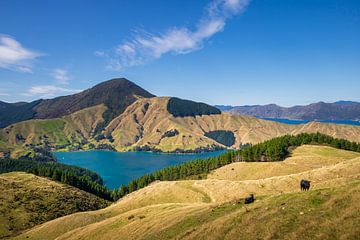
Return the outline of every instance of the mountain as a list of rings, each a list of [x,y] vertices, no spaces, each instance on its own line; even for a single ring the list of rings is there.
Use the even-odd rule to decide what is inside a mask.
[[[119,78],[103,82],[91,88],[76,94],[44,100],[39,100],[29,103],[18,103],[12,104],[1,102],[0,105],[0,128],[5,127],[13,123],[33,119],[51,119],[65,116],[83,109],[95,106],[101,104],[105,105],[107,109],[104,113],[104,126],[115,117],[126,109],[127,106],[136,101],[140,97],[149,98],[155,96],[125,78]]]
[[[156,97],[149,99],[140,99],[131,105],[120,115],[116,118],[106,127],[104,132],[107,136],[111,135],[116,149],[121,150],[145,148],[166,151],[187,150],[194,150],[198,148],[230,147],[237,148],[242,144],[251,143],[256,143],[286,134],[297,134],[303,132],[319,132],[340,138],[344,138],[354,141],[360,142],[360,127],[347,125],[326,124],[313,122],[302,125],[289,125],[260,119],[248,116],[238,116],[227,113],[181,117],[176,117],[167,111],[167,107],[172,98],[166,97]],[[226,135],[226,144],[218,139]]]
[[[208,174],[207,179],[199,180],[159,181],[128,195],[105,209],[70,215],[50,221],[35,227],[14,239],[88,239],[92,240],[103,239],[255,239],[292,239],[296,238],[307,239],[358,239],[360,224],[360,174],[360,157],[358,153],[321,146],[304,145],[295,149],[290,157],[281,162],[238,162],[227,165]],[[300,179],[312,179],[310,191],[301,192],[299,186]],[[255,203],[244,206],[242,199],[251,193],[255,193]]]
[[[222,113],[218,108],[202,103],[171,97],[156,97],[133,83],[125,79],[114,79],[99,84],[78,94],[30,103],[19,103],[13,104],[1,103],[3,116],[8,117],[12,121],[18,121],[21,117],[28,116],[32,119],[14,123],[0,130],[0,157],[11,153],[12,157],[26,156],[31,157],[34,148],[39,145],[50,147],[50,149],[66,151],[96,149],[108,149],[122,151],[132,150],[172,152],[191,152],[215,150],[221,148],[239,148],[242,144],[256,143],[286,134],[296,134],[304,132],[319,132],[339,138],[343,138],[360,143],[360,126],[328,124],[312,122],[301,125],[291,125],[268,121],[249,116],[240,116],[228,113]],[[270,113],[273,108],[281,113],[281,107],[269,104],[266,108],[258,106],[260,110]],[[338,102],[335,106],[357,106],[352,103]]]
[[[34,119],[13,124],[0,130],[0,152],[11,152],[13,157],[30,154],[32,146],[45,145],[57,150],[106,149],[122,151],[135,150],[142,151],[183,152],[192,152],[214,150],[221,148],[238,148],[243,144],[256,143],[287,134],[309,133],[318,132],[339,138],[360,142],[360,126],[329,124],[315,122],[299,125],[292,125],[269,121],[249,116],[240,116],[227,113],[221,113],[218,109],[203,103],[198,103],[191,101],[168,97],[154,97],[150,98],[140,98],[130,105],[120,114],[110,121],[99,134],[94,134],[97,128],[105,122],[104,115],[108,108],[103,104],[93,106],[59,118],[47,119]]]
[[[73,187],[30,174],[19,172],[11,172],[13,173],[0,174],[0,213],[0,237],[1,239],[19,234],[25,230],[42,223],[62,216],[77,212],[93,210],[99,209],[107,206],[108,202],[96,196]]]
[[[298,119],[311,121],[318,120],[360,120],[360,103],[356,102],[348,101],[337,101],[339,102],[329,103],[320,102],[302,106],[286,107],[282,107],[275,104],[261,105],[232,106],[225,106],[219,105],[217,106],[220,110],[229,112],[233,114],[244,115],[248,115],[257,117],[262,118],[275,118]]]

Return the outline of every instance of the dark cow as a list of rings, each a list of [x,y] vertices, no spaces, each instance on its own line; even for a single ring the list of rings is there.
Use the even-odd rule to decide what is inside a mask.
[[[302,191],[306,191],[309,190],[310,186],[310,182],[311,181],[302,179],[300,182],[300,187]]]
[[[255,200],[254,195],[253,194],[249,194],[251,195],[247,197],[244,199],[244,204],[249,204],[254,202]]]

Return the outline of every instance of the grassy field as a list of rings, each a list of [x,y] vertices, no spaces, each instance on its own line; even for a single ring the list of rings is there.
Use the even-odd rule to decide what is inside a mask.
[[[15,235],[26,229],[30,228],[36,225],[53,219],[76,212],[99,209],[108,205],[108,202],[90,194],[70,186],[61,184],[53,181],[30,174],[18,172],[0,174],[0,238],[10,237]]]
[[[320,146],[301,146],[281,166],[276,162],[269,165],[272,170],[266,171],[267,168],[253,169],[256,176],[252,179],[241,171],[240,167],[230,171],[238,172],[238,175],[220,175],[219,179],[215,178],[216,172],[212,173],[207,180],[189,180],[169,182],[156,182],[145,188],[130,194],[105,209],[66,216],[40,225],[21,235],[16,239],[156,239],[296,239],[356,239],[360,232],[360,156],[354,153]],[[299,181],[303,178],[310,179],[313,183],[309,192],[300,192]],[[253,192],[257,200],[252,204],[247,206],[243,205],[243,198]],[[306,165],[305,169],[300,168],[301,163]]]

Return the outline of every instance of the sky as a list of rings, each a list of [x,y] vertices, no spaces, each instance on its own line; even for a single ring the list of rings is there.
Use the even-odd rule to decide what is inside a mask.
[[[108,0],[104,1],[84,0],[65,0],[59,1],[37,0],[0,0],[0,100],[10,102],[25,101],[71,94],[91,87],[103,81],[119,77],[125,77],[157,96],[174,96],[214,104],[238,105],[275,103],[284,106],[301,105],[319,101],[332,102],[339,100],[360,101],[360,1],[356,0],[173,0]]]

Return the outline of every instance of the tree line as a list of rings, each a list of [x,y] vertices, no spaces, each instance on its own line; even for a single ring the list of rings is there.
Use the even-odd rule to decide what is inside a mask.
[[[73,186],[80,189],[93,194],[107,200],[114,200],[113,191],[106,188],[103,184],[103,180],[98,174],[94,172],[80,167],[67,165],[55,162],[41,162],[32,160],[16,159],[5,159],[0,161],[0,173],[3,173],[17,171],[21,171],[34,174],[35,175],[49,178],[56,181]]]

